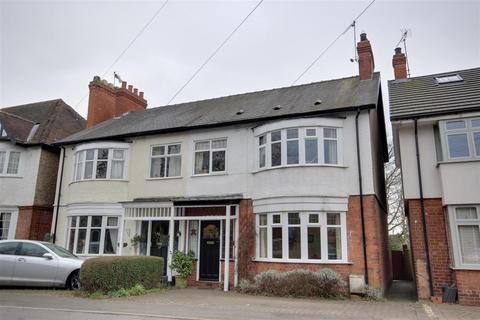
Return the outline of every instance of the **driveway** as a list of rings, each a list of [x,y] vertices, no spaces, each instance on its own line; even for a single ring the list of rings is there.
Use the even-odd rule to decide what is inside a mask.
[[[66,292],[58,291],[12,290],[0,290],[0,319],[76,320],[97,319],[103,320],[148,319],[194,320],[210,320],[223,319],[240,320],[263,319],[402,319],[424,319],[428,320],[439,319],[480,319],[480,308],[455,305],[435,305],[419,302],[377,302],[342,300],[322,300],[302,299],[259,297],[230,292],[226,293],[218,290],[189,288],[182,290],[174,289],[139,297],[98,300],[73,297]]]

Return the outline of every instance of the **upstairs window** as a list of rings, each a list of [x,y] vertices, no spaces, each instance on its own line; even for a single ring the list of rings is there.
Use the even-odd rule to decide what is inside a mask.
[[[74,181],[87,180],[94,180],[109,179],[120,180],[125,179],[125,169],[126,149],[117,149],[99,148],[97,149],[91,149],[79,151],[75,155],[75,168]]]
[[[170,144],[168,145],[152,146],[151,150],[150,169],[150,178],[181,177],[181,144]]]
[[[20,157],[20,152],[16,151],[0,151],[0,175],[18,175],[19,171]]]
[[[311,128],[306,128],[290,128],[272,131],[258,137],[258,169],[286,166],[305,165],[338,165],[340,161],[339,149],[340,141],[340,128],[321,128],[323,127]]]
[[[472,119],[460,119],[445,121],[443,125],[447,159],[480,159],[480,118],[474,118]]]
[[[195,175],[222,173],[226,171],[226,163],[227,139],[214,139],[216,140],[201,141],[195,143],[195,149],[194,172]]]

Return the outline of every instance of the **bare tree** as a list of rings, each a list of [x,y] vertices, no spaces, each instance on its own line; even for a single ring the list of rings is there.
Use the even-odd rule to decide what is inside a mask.
[[[389,142],[388,146],[389,160],[385,165],[385,178],[388,206],[389,210],[388,215],[388,230],[390,235],[393,236],[403,243],[407,242],[408,236],[408,231],[407,220],[404,211],[404,205],[401,174],[400,168],[395,165],[395,157],[393,143]]]

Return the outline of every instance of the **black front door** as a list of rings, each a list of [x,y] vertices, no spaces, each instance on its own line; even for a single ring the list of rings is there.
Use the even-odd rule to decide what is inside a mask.
[[[164,258],[164,266],[163,275],[166,275],[167,263],[168,246],[169,236],[169,221],[152,221],[151,239],[150,256],[156,256]]]
[[[199,276],[200,280],[214,280],[218,281],[219,277],[220,232],[220,221],[201,221],[201,231],[200,254],[200,269]]]

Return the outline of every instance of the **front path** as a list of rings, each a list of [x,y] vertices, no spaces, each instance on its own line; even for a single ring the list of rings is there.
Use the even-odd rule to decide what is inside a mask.
[[[114,320],[135,319],[209,320],[222,319],[236,320],[269,319],[413,319],[439,320],[448,319],[480,319],[480,307],[468,307],[456,305],[435,305],[419,302],[374,302],[343,300],[318,300],[262,297],[245,295],[231,292],[227,293],[218,290],[189,288],[182,290],[174,290],[139,297],[103,300],[95,300],[75,297],[60,291],[0,290],[0,319],[46,319],[50,320],[63,319],[74,320],[97,319]]]

